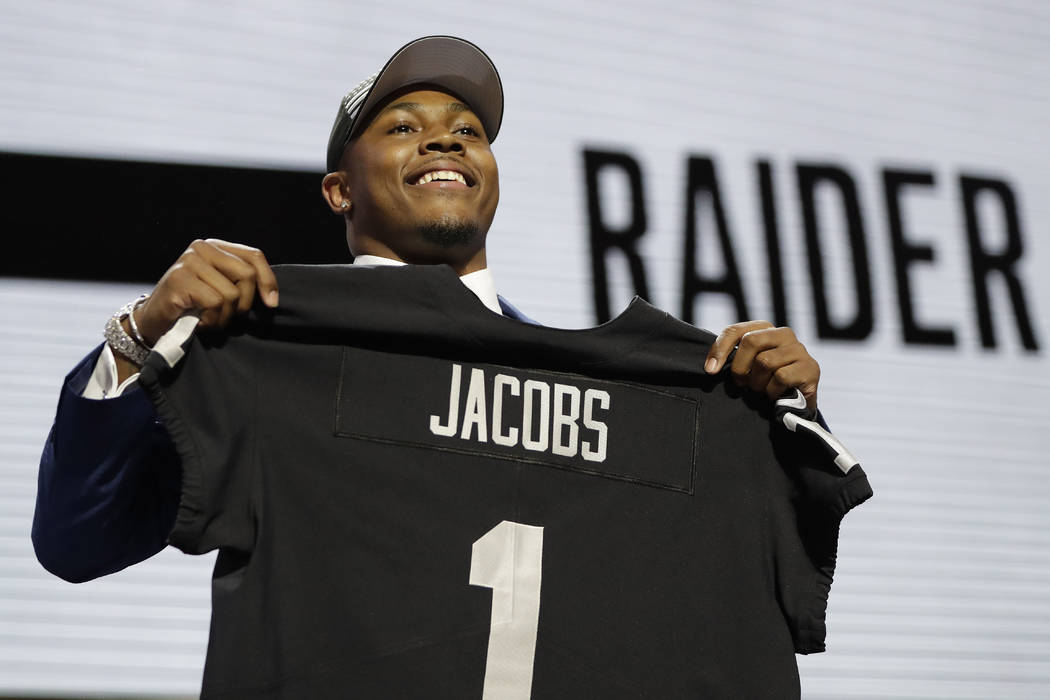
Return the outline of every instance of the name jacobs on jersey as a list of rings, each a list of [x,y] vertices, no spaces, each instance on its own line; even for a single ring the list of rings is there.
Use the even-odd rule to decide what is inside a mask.
[[[607,455],[608,425],[598,418],[599,413],[610,410],[611,397],[608,391],[595,388],[583,388],[558,381],[544,381],[537,379],[523,379],[501,372],[494,373],[490,381],[483,368],[470,368],[468,378],[461,364],[452,364],[446,416],[429,415],[429,430],[433,435],[511,448],[520,446],[526,450],[572,458],[578,455],[588,462],[604,462]]]

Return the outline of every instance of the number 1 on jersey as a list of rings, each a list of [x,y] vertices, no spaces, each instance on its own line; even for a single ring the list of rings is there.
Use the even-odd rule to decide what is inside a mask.
[[[529,700],[531,693],[540,601],[543,536],[543,528],[509,521],[503,521],[473,543],[469,584],[492,589],[491,621],[484,684],[483,700]]]

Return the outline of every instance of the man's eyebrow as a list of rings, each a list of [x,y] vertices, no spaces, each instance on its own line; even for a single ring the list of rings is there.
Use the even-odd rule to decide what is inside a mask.
[[[388,106],[382,111],[384,112],[396,110],[415,111],[420,111],[423,107],[420,103],[410,102],[398,102]]]
[[[385,112],[396,110],[403,110],[413,112],[417,112],[423,110],[423,105],[416,102],[398,102],[388,106],[382,111]],[[456,113],[472,111],[470,107],[460,102],[451,102],[446,105],[446,111]]]

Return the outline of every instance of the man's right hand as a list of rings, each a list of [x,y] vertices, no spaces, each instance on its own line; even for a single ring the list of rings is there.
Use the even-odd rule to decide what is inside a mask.
[[[187,312],[199,313],[201,327],[224,328],[235,313],[244,313],[251,307],[257,290],[264,304],[275,308],[278,303],[278,285],[274,274],[262,252],[256,248],[215,239],[195,240],[164,274],[145,303],[134,312],[137,326],[144,340],[151,346]],[[117,356],[119,381],[138,371],[137,366]]]

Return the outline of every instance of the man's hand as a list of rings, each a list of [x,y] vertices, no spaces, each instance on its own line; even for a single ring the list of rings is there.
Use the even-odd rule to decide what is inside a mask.
[[[811,411],[816,410],[820,369],[818,363],[808,352],[790,327],[777,328],[767,321],[749,321],[728,326],[718,336],[705,361],[705,372],[715,374],[720,371],[733,348],[738,347],[730,367],[731,375],[737,384],[766,394],[772,400],[779,399],[788,389],[797,388],[802,392]]]
[[[250,308],[257,292],[266,306],[276,307],[278,302],[278,288],[275,276],[262,252],[255,248],[214,239],[194,241],[164,274],[145,303],[135,311],[135,320],[144,340],[151,346],[186,312],[199,312],[201,327],[221,328],[226,326],[235,313],[244,313]],[[118,355],[118,377],[121,382],[139,369]]]

